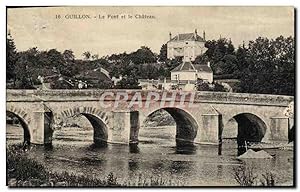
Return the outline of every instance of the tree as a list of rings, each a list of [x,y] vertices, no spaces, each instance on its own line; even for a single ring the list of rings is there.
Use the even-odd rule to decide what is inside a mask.
[[[60,52],[55,49],[50,49],[47,53],[47,58],[50,63],[50,65],[52,65],[59,69],[63,67],[61,66],[63,66],[65,62],[64,57]]]
[[[224,74],[232,74],[236,71],[237,71],[238,67],[237,69],[237,59],[235,55],[231,54],[226,54],[222,59],[222,60],[224,63],[223,67],[222,65],[223,73]]]
[[[139,64],[152,63],[157,61],[157,57],[155,55],[151,50],[151,49],[145,46],[142,46],[141,48],[134,52],[129,55],[130,60],[135,64]]]
[[[138,81],[134,76],[130,76],[125,78],[124,78],[120,81],[117,83],[116,88],[119,89],[139,89],[140,87],[138,85]]]
[[[74,60],[69,60],[72,59],[72,54],[70,50],[69,49],[66,53],[66,55],[62,54],[58,51],[55,49],[50,49],[47,53],[47,58],[49,61],[51,66],[55,67],[61,75],[64,75],[70,77],[74,74],[73,68],[74,66]],[[65,60],[66,56],[68,60],[67,61]]]
[[[249,59],[248,50],[245,46],[243,42],[243,45],[238,47],[237,51],[236,51],[237,67],[237,68],[239,72],[243,72],[245,69],[249,67]]]
[[[74,54],[72,50],[65,50],[63,53],[64,60],[68,62],[70,61],[74,61],[75,59],[75,58]]]
[[[193,63],[196,64],[206,64],[210,61],[207,55],[206,54],[202,54],[202,55],[197,56],[194,61]]]
[[[166,71],[164,67],[161,65],[158,70],[158,74],[159,78],[163,78],[167,77]]]
[[[22,89],[29,89],[33,88],[32,75],[32,69],[34,64],[33,63],[32,56],[33,56],[31,51],[30,50],[20,54],[20,56],[16,62],[15,75],[16,80],[16,84],[15,88]]]
[[[65,50],[62,55],[64,55],[63,56],[65,63],[63,66],[63,70],[61,67],[60,72],[61,74],[69,77],[73,77],[74,75],[78,74],[79,70],[78,66],[75,61],[75,57],[73,51],[71,50]]]
[[[91,53],[88,51],[85,52],[81,55],[83,55],[85,60],[89,60],[91,57]]]
[[[159,61],[164,62],[167,60],[167,44],[163,44],[160,50],[160,53],[158,57],[159,59]]]
[[[258,93],[273,94],[277,94],[294,95],[295,91],[295,86],[294,82],[295,78],[295,72],[294,49],[294,38],[291,37],[285,38],[281,36],[275,39],[270,40],[267,38],[258,37],[255,41],[250,41],[248,46],[247,53],[247,64],[248,66],[241,77],[241,87],[243,92]]]
[[[201,64],[205,64],[210,61],[212,69],[213,70],[215,74],[223,75],[226,74],[232,74],[237,72],[237,60],[235,54],[235,49],[230,39],[229,40],[225,38],[221,38],[216,41],[217,40],[212,40],[206,41],[205,46],[207,50],[203,55],[197,56],[194,62],[195,63]]]
[[[9,32],[8,35],[6,42],[7,51],[6,54],[7,61],[6,66],[6,76],[7,80],[14,79],[15,79],[15,74],[16,62],[18,58],[16,47],[13,39]]]
[[[95,54],[90,57],[94,60],[98,60],[99,59],[99,55],[97,54]]]
[[[109,89],[113,86],[113,82],[112,81],[104,80],[98,80],[98,83],[96,88],[105,89]]]
[[[203,79],[199,79],[197,80],[196,89],[199,91],[208,91],[221,92],[225,92],[229,91],[221,84],[217,83],[211,83],[201,80]]]

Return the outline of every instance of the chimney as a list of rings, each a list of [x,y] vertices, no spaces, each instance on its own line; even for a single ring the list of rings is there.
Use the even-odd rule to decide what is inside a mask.
[[[197,29],[195,29],[194,37],[196,41],[197,39]]]
[[[205,31],[203,31],[203,39],[206,40],[205,33]]]
[[[207,65],[209,68],[210,66],[210,62],[208,60]]]
[[[170,31],[169,33],[169,37],[170,41],[172,39],[172,35]]]

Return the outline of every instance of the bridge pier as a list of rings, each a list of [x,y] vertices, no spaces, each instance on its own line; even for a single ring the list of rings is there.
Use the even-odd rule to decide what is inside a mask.
[[[137,111],[116,111],[114,112],[113,113],[113,124],[111,130],[111,134],[109,135],[108,142],[115,143],[127,144],[132,143],[137,143],[138,141],[139,121],[139,112]]]
[[[37,111],[33,112],[33,121],[31,126],[32,132],[31,143],[36,144],[42,145],[45,144],[51,144],[52,142],[52,137],[53,131],[51,127],[53,118],[52,112],[41,110],[42,111]]]
[[[290,119],[286,117],[271,117],[270,120],[270,128],[263,139],[264,142],[288,142],[288,139],[289,129],[291,129],[290,123]]]
[[[198,130],[197,136],[195,140],[195,143],[205,144],[209,144],[218,145],[219,143],[220,135],[222,128],[222,115],[220,114],[203,114],[202,117],[202,123]]]

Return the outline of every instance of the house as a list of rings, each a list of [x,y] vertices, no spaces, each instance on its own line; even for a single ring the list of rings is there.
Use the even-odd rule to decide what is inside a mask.
[[[82,87],[83,88],[87,88],[85,87],[92,88],[103,88],[103,84],[107,84],[108,87],[111,84],[113,84],[112,79],[111,79],[108,71],[101,67],[100,67],[92,70],[83,71],[79,74],[75,76],[76,80],[78,83],[78,88]],[[101,82],[102,84],[98,83]]]
[[[185,61],[194,61],[196,57],[203,54],[208,49],[206,48],[205,47],[205,31],[203,31],[203,37],[201,37],[197,34],[197,30],[196,28],[194,33],[189,33],[179,34],[174,37],[173,38],[171,33],[169,33],[169,37],[170,39],[167,43],[167,58],[169,59],[173,59],[176,57],[183,57],[184,62]]]
[[[139,86],[141,86],[143,90],[155,90],[159,89],[168,90],[175,90],[191,91],[196,90],[196,86],[198,78],[199,79],[201,79],[206,82],[211,83],[213,82],[213,72],[211,68],[209,62],[207,65],[193,64],[189,61],[185,61],[171,71],[171,78],[169,79],[165,78],[156,80],[152,79],[139,79]]]
[[[197,81],[197,79],[201,79],[210,83],[214,82],[213,81],[213,72],[210,66],[210,65],[209,61],[207,65],[199,64],[193,64],[189,61],[183,61],[180,65],[174,68],[171,72],[171,80],[184,81]]]

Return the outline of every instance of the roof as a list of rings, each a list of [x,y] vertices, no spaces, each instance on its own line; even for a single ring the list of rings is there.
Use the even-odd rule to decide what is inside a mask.
[[[172,38],[169,42],[174,41],[184,41],[188,40],[195,41],[200,41],[205,42],[205,40],[197,34],[195,38],[195,33],[185,33],[183,34],[179,34]]]
[[[112,80],[101,70],[95,69],[97,70],[92,70],[84,71],[79,74],[74,77],[76,78],[92,79],[104,80],[109,81]]]
[[[171,71],[171,72],[184,71],[195,71],[197,70],[199,72],[203,71],[204,72],[212,73],[212,71],[211,67],[207,66],[208,65],[203,65],[197,64],[195,65],[190,62],[183,62],[172,70]]]

